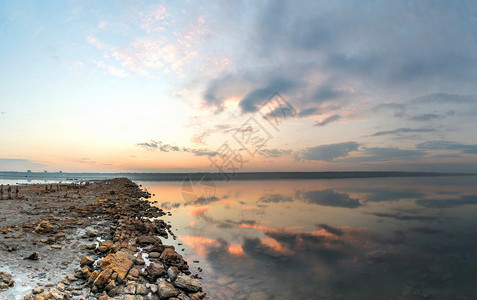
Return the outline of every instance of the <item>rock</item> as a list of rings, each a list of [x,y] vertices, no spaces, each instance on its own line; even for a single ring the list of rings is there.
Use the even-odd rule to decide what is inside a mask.
[[[174,265],[182,262],[183,260],[182,256],[176,252],[173,248],[165,248],[160,257],[160,259],[167,263],[168,264],[172,264]]]
[[[76,277],[75,276],[71,274],[67,274],[66,277],[69,281],[76,281]]]
[[[41,234],[54,232],[55,231],[55,227],[51,225],[48,221],[41,221],[37,227],[35,228],[34,232],[37,233]]]
[[[33,294],[39,294],[43,293],[44,289],[42,286],[39,286],[35,287],[32,291]]]
[[[95,280],[93,284],[95,286],[99,288],[102,288],[107,283],[113,272],[111,269],[107,269],[103,271],[102,271]]]
[[[104,253],[110,250],[113,246],[113,242],[112,240],[109,240],[102,242],[98,248],[96,249],[100,252]]]
[[[90,271],[91,272],[89,267],[87,266],[85,266],[81,268],[79,272],[80,273],[80,277],[86,279],[87,277],[88,279],[90,275]]]
[[[173,266],[171,267],[169,267],[167,271],[169,277],[172,283],[173,282],[174,282],[179,274],[180,273],[178,268]]]
[[[144,265],[145,263],[144,259],[141,257],[137,257],[136,259],[135,257],[134,263],[137,265]]]
[[[97,270],[93,272],[92,272],[90,276],[89,277],[89,278],[85,284],[87,286],[88,286],[95,281],[98,276],[99,276],[100,272]]]
[[[62,249],[62,246],[58,245],[52,245],[51,248],[54,249]]]
[[[26,258],[24,259],[31,260],[38,260],[39,258],[39,256],[37,252],[32,253],[30,256],[29,256]]]
[[[190,277],[186,275],[178,275],[176,281],[175,279],[174,285],[180,288],[190,292],[196,292],[201,290],[202,289],[200,281],[196,279]]]
[[[65,298],[65,294],[61,292],[55,288],[51,288],[50,291],[51,294],[53,299],[56,300],[63,300]]]
[[[116,284],[114,280],[110,280],[109,282],[104,289],[108,292],[115,288],[116,288]]]
[[[0,277],[1,281],[3,281],[5,283],[9,284],[11,282],[12,276],[11,274],[5,273],[1,273],[0,271]]]
[[[59,282],[56,288],[60,291],[63,292],[66,290],[66,286],[65,284],[60,282],[60,284]]]
[[[162,244],[162,242],[160,238],[156,236],[148,235],[142,235],[144,236],[139,236],[137,239],[137,243],[141,245],[152,244],[153,244],[157,243]]]
[[[148,288],[144,285],[142,284],[138,284],[136,288],[136,294],[145,295],[147,295],[149,291],[148,292]]]
[[[1,282],[0,283],[0,291],[5,291],[9,289],[9,287],[7,283]]]
[[[161,253],[157,252],[152,252],[150,253],[149,254],[149,258],[159,258],[161,255]]]
[[[98,300],[108,300],[109,299],[108,295],[103,295],[99,297]]]
[[[197,292],[191,295],[190,295],[192,300],[200,299],[204,299],[206,295],[206,293],[201,291],[202,292]]]
[[[163,266],[161,264],[157,263],[152,263],[144,270],[147,272],[148,276],[152,282],[153,281],[157,279],[157,278],[166,273]]]
[[[140,270],[136,268],[132,268],[129,272],[128,274],[128,278],[132,279],[130,280],[135,280],[139,277],[140,273]]]
[[[123,278],[126,278],[126,276],[129,271],[132,267],[133,265],[133,261],[126,255],[120,252],[116,252],[118,253],[110,254],[103,259],[100,264],[100,268],[104,271],[107,267],[111,269]]]
[[[150,289],[153,294],[157,293],[158,289],[158,286],[154,284],[150,284]]]
[[[179,295],[180,291],[171,284],[165,280],[163,279],[162,278],[158,284],[157,291],[160,299],[168,299],[172,297],[175,297]]]
[[[124,289],[124,293],[129,294],[135,294],[136,292],[136,287],[135,283],[128,283]]]
[[[85,266],[89,266],[93,265],[95,261],[91,256],[90,256],[87,255],[83,256],[80,262],[80,265],[81,267]]]

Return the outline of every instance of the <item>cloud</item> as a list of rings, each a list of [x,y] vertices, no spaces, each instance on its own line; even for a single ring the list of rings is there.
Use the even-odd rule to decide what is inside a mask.
[[[336,192],[332,188],[327,190],[322,190],[301,192],[297,193],[297,197],[305,202],[319,205],[336,207],[355,208],[361,206],[359,199],[354,199],[349,196],[349,194]]]
[[[326,224],[316,224],[316,227],[320,229],[323,229],[332,234],[336,236],[340,236],[343,235],[344,231],[342,229],[335,227],[330,226]]]
[[[263,156],[268,157],[280,157],[287,156],[292,154],[292,150],[278,149],[262,149],[257,151],[257,153]]]
[[[398,128],[398,129],[387,131],[380,131],[375,133],[369,136],[374,136],[393,135],[400,135],[404,133],[420,133],[435,132],[436,130],[437,129],[429,128],[420,128],[415,129],[411,128]]]
[[[363,152],[364,156],[348,158],[340,159],[339,162],[355,163],[364,162],[376,162],[383,161],[402,160],[406,160],[418,158],[423,156],[427,153],[425,151],[417,150],[407,150],[396,148],[387,148],[375,147],[373,148],[364,148]]]
[[[316,122],[314,125],[314,126],[323,127],[330,123],[334,122],[342,118],[341,117],[341,116],[336,114],[331,116],[330,116],[326,118],[322,121],[320,122]]]
[[[307,160],[325,161],[330,162],[337,158],[349,156],[348,155],[350,152],[357,151],[359,147],[359,144],[355,142],[346,142],[334,144],[324,145],[308,148],[301,154],[300,158]]]
[[[440,150],[459,151],[463,153],[470,154],[477,154],[477,144],[465,144],[449,141],[426,141],[428,142],[421,143],[417,145],[416,146],[417,149],[432,150]]]
[[[416,215],[405,215],[398,213],[372,213],[372,215],[374,215],[378,217],[389,218],[390,218],[403,221],[432,221],[437,219],[438,218],[434,216]]]
[[[87,39],[88,43],[93,45],[94,46],[98,49],[101,50],[106,48],[107,46],[103,43],[99,41],[95,38],[92,36],[88,36]]]
[[[243,113],[256,112],[263,103],[278,91],[281,93],[285,93],[298,87],[299,85],[296,81],[282,77],[274,77],[276,78],[271,78],[269,82],[264,86],[253,90],[246,94],[245,97],[240,100],[239,106]]]
[[[416,104],[473,104],[477,103],[477,95],[461,95],[457,94],[439,93],[430,94],[417,97],[410,102]]]
[[[411,117],[410,120],[417,121],[429,121],[433,120],[446,118],[446,116],[445,115],[431,114],[427,113],[429,114],[423,114]]]
[[[268,195],[264,195],[259,198],[258,202],[267,203],[272,203],[287,202],[291,202],[293,201],[291,197],[279,194],[266,194]]]
[[[343,89],[336,89],[332,87],[327,85],[323,85],[318,88],[316,92],[312,97],[312,101],[320,103],[327,101],[337,99],[342,97],[348,94],[348,91]]]
[[[166,30],[165,25],[169,24],[168,20],[167,20],[170,15],[166,12],[166,7],[160,4],[153,6],[146,10],[146,12],[142,13],[141,18],[141,27],[145,30],[147,34],[151,34],[151,33],[164,31]]]
[[[318,108],[314,107],[308,107],[310,108],[306,108],[299,111],[297,115],[298,117],[303,118],[315,115],[317,115],[321,114],[320,110]]]
[[[198,149],[182,147],[182,148],[168,144],[166,144],[160,141],[156,141],[152,140],[149,142],[145,142],[136,144],[136,146],[142,147],[149,150],[157,150],[161,152],[185,152],[192,153],[197,156],[208,156],[212,157],[216,155],[217,153],[218,152],[208,150],[206,149]]]

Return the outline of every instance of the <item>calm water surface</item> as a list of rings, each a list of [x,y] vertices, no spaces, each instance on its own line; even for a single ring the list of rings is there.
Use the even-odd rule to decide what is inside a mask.
[[[246,181],[216,182],[216,189],[210,188],[202,196],[203,188],[195,185],[192,194],[198,197],[190,197],[190,189],[183,198],[182,182],[140,182],[154,195],[150,201],[157,201],[156,205],[171,212],[173,216],[164,218],[172,224],[178,240],[168,240],[188,259],[192,271],[202,274],[204,289],[215,299],[248,299],[250,295],[271,299],[454,299],[476,299],[477,292],[477,177],[442,177],[438,178],[408,178]]]

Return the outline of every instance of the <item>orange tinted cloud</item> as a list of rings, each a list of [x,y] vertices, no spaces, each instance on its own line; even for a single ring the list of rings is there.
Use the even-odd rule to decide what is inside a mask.
[[[201,208],[197,208],[192,210],[188,212],[188,215],[193,216],[200,216],[205,214],[210,208],[211,207],[205,207]]]
[[[229,245],[228,250],[230,254],[237,256],[246,256],[245,252],[243,250],[242,246],[238,244],[231,244],[233,245]]]

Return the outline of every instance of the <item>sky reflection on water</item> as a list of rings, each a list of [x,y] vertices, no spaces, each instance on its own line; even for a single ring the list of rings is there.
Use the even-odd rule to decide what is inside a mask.
[[[477,296],[475,284],[477,243],[476,219],[477,199],[476,177],[456,177],[452,178],[391,178],[375,179],[247,181],[218,182],[215,196],[208,199],[201,198],[185,202],[181,195],[181,182],[149,182],[143,183],[155,196],[152,201],[158,201],[157,205],[172,212],[173,216],[168,219],[177,230],[178,240],[176,245],[189,259],[194,270],[201,266],[206,290],[215,298],[247,299],[252,292],[264,292],[272,299],[316,299],[321,297],[335,299],[403,298],[418,299],[448,299],[460,296],[470,298]],[[191,260],[201,260],[195,265]]]

